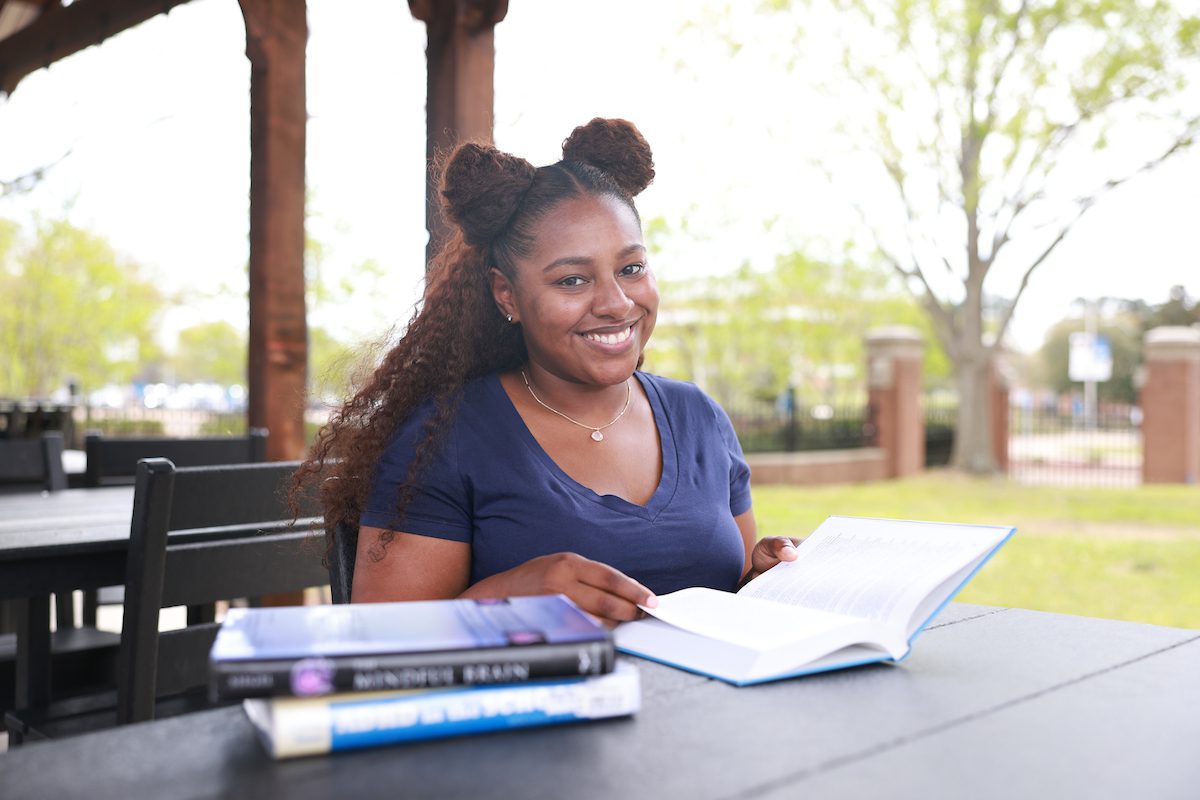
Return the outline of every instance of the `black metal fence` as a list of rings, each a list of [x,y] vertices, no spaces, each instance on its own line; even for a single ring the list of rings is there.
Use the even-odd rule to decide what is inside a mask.
[[[870,408],[865,403],[825,404],[804,406],[784,401],[776,404],[767,403],[732,406],[726,408],[744,452],[788,452],[867,447],[874,437],[875,429]]]
[[[957,412],[956,406],[925,401],[925,467],[945,466],[949,464],[955,436]]]
[[[1010,405],[1009,452],[1009,477],[1022,483],[1067,486],[1135,486],[1141,483],[1142,450],[1141,413],[1139,407],[1123,404],[1102,404],[1090,414],[1076,398],[1064,396]]]

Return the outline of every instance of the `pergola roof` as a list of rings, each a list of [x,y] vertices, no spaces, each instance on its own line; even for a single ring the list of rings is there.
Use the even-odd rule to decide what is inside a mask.
[[[0,0],[0,93],[10,94],[24,77],[36,70],[102,41],[187,1],[183,0],[76,0],[66,6],[59,0]]]

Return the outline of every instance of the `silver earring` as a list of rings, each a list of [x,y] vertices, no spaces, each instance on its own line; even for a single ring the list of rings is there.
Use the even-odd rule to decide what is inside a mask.
[[[507,322],[511,324],[513,322],[513,318],[512,314],[507,314],[505,318]]]

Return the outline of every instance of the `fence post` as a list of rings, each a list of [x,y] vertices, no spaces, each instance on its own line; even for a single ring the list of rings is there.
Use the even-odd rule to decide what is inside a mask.
[[[785,433],[785,451],[790,452],[796,452],[798,444],[798,413],[796,403],[796,396],[795,387],[789,384],[786,390],[786,396],[788,416],[788,421]]]
[[[1145,381],[1141,390],[1143,448],[1142,477],[1144,483],[1182,483],[1195,484],[1200,474],[1200,331],[1192,328],[1171,326],[1152,329],[1144,335]]]
[[[918,330],[907,326],[888,326],[868,331],[866,339],[869,402],[875,410],[875,445],[884,450],[888,477],[901,477],[919,472],[924,468],[925,448],[924,420],[921,403],[924,342]]]
[[[1003,473],[1007,473],[1009,465],[1010,380],[1006,366],[999,355],[993,358],[989,373],[989,389],[991,396],[991,420],[992,448],[997,467]]]

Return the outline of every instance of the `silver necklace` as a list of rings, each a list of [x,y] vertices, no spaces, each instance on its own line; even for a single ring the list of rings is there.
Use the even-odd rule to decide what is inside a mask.
[[[523,368],[521,368],[520,372],[525,385],[533,398],[542,407],[576,425],[592,431],[589,437],[596,442],[600,442],[604,440],[603,430],[611,426],[621,419],[630,407],[632,397],[630,383],[626,379],[627,396],[624,406],[618,414],[607,424],[597,427],[582,423],[553,408],[540,399],[535,393]]]

